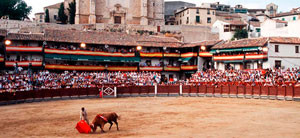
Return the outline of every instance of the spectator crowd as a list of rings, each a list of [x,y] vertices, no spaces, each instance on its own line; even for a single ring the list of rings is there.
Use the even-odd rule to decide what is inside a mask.
[[[192,76],[189,81],[188,79],[187,81],[193,84],[198,84],[223,85],[229,84],[242,85],[249,85],[253,86],[257,85],[268,86],[282,86],[293,85],[298,82],[300,83],[300,70],[298,69],[293,68],[291,69],[283,70],[279,69],[275,69],[271,70],[272,69],[262,70],[227,70],[223,71],[217,70],[208,70],[204,72],[200,71],[192,75]]]
[[[226,71],[214,70],[198,71],[189,78],[185,80],[179,80],[176,78],[171,78],[163,77],[159,72],[77,72],[73,71],[73,72],[66,71],[62,73],[49,72],[48,70],[32,73],[33,72],[28,73],[23,71],[11,74],[5,73],[0,74],[0,92],[5,92],[26,91],[40,89],[48,89],[71,88],[88,88],[97,87],[97,85],[110,84],[120,86],[126,86],[130,85],[141,86],[151,86],[157,84],[173,84],[180,83],[188,85],[215,85],[215,86],[231,84],[236,85],[248,85],[253,86],[257,85],[268,86],[290,86],[300,83],[300,69],[289,69],[285,70],[275,69],[273,70],[224,70]]]
[[[156,83],[160,83],[161,75],[160,73],[152,72],[72,72],[66,71],[62,73],[55,73],[51,72],[47,71],[36,72],[38,73],[29,74],[25,72],[10,74],[6,73],[0,75],[0,91],[5,92],[26,91],[36,89],[47,89],[70,88],[86,88],[97,87],[97,85],[107,84],[122,85],[153,85]]]

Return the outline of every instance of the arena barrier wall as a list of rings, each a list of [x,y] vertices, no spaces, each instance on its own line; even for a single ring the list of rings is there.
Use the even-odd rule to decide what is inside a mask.
[[[38,99],[69,98],[76,98],[92,96],[99,96],[100,91],[104,91],[103,96],[104,98],[109,97],[119,97],[152,96],[191,96],[214,97],[223,97],[246,98],[264,99],[283,100],[300,100],[300,86],[262,86],[258,85],[256,86],[234,85],[221,85],[217,86],[207,85],[156,85],[152,86],[104,86],[101,88],[77,88],[55,89],[47,89],[26,91],[12,92],[6,92],[0,93],[0,102],[19,101],[25,101],[29,100],[34,101]]]

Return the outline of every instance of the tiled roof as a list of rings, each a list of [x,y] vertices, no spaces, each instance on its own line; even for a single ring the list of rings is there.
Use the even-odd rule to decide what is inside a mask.
[[[300,44],[300,38],[298,37],[270,37],[270,43],[275,43],[290,44]]]
[[[44,35],[42,34],[31,34],[25,33],[27,34],[23,33],[25,34],[21,33],[9,33],[6,38],[10,40],[28,40],[43,41],[44,39]]]
[[[276,23],[283,23],[287,24],[288,22],[287,21],[283,21],[278,19],[275,19]]]
[[[235,20],[232,20],[228,21],[223,21],[227,23],[228,23],[232,25],[248,25],[243,21]]]
[[[220,12],[216,12],[216,16],[229,17],[237,18],[241,18],[242,17],[238,14],[234,13],[226,13]]]
[[[268,39],[269,38],[257,38],[253,39],[243,39],[235,41],[228,41],[224,43],[218,44],[212,47],[212,49],[219,49],[234,48],[251,47],[258,47],[263,46],[267,43]]]
[[[0,36],[6,36],[7,32],[7,30],[1,29],[0,30]]]
[[[61,3],[58,3],[44,7],[46,9],[59,9],[61,4],[64,2],[59,2]]]
[[[255,27],[260,27],[260,24],[262,23],[258,22],[250,21],[250,25],[253,25]]]
[[[196,42],[191,43],[187,43],[182,46],[184,47],[189,47],[204,46],[213,46],[223,41],[221,40],[210,40],[206,41]]]
[[[284,13],[279,13],[272,17],[273,18],[287,16],[296,15],[300,15],[300,13],[298,12],[282,12]]]
[[[247,39],[243,39],[235,41],[228,41],[224,43],[219,43],[212,47],[212,49],[218,49],[235,48],[252,47],[258,47],[265,46],[267,42],[273,43],[286,44],[300,44],[300,37],[265,37],[263,38]]]
[[[255,11],[266,11],[266,9],[248,9],[248,12]]]
[[[170,37],[147,36],[135,35],[130,35],[125,33],[109,32],[84,31],[68,30],[56,30],[46,29],[44,33],[45,34],[26,34],[12,33],[8,35],[8,39],[15,40],[24,40],[47,41],[59,42],[76,43],[81,43],[83,42],[89,44],[102,44],[113,45],[130,46],[134,46],[138,45],[152,47],[179,47],[182,45],[181,42],[174,38]]]

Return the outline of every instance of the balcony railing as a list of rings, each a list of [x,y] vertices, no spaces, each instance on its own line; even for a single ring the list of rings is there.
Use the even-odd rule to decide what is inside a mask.
[[[125,66],[111,66],[106,68],[108,69],[106,70],[111,71],[138,71],[137,67]]]
[[[6,67],[14,67],[15,63],[17,63],[19,67],[28,67],[31,62],[31,64],[32,66],[37,67],[41,67],[42,65],[42,61],[6,61],[5,64]]]
[[[229,61],[236,60],[242,60],[244,59],[244,55],[242,54],[238,54],[240,55],[227,55],[215,56],[212,58],[216,61],[224,61],[228,60],[226,61],[231,60]],[[266,59],[268,58],[267,54],[246,54],[245,56],[245,60],[255,60],[262,59]]]
[[[181,54],[182,59],[183,58],[192,57],[197,57],[197,53],[195,52],[188,52],[190,53],[185,53]]]
[[[164,71],[180,71],[180,67],[169,66],[165,66],[167,67],[164,67]]]
[[[197,70],[197,68],[198,70],[197,65],[182,65],[181,68],[181,70]]]
[[[201,57],[212,57],[212,54],[209,52],[200,52],[199,55]]]
[[[159,52],[149,53],[140,52],[140,57],[159,57],[159,58],[163,57],[162,53]]]
[[[164,53],[164,57],[180,57],[180,53]]]
[[[158,67],[151,66],[147,67],[140,67],[140,71],[163,71],[163,67]]]
[[[71,65],[62,65],[50,64],[46,64],[45,67],[45,69],[54,70],[70,70],[85,71],[101,71],[105,70],[105,67],[103,66],[83,66],[75,65],[77,66]]]
[[[25,46],[6,46],[6,52],[42,52],[42,47]]]
[[[135,53],[128,53],[112,52],[95,51],[81,50],[67,50],[51,49],[47,49],[46,47],[45,52],[47,54],[62,54],[67,55],[65,54],[70,55],[81,55],[98,56],[115,57],[135,57]]]
[[[2,56],[0,56],[0,62],[4,62],[4,57]]]

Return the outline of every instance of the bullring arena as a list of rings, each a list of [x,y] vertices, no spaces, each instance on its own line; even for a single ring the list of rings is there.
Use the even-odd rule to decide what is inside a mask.
[[[247,97],[248,88],[244,87],[244,95],[239,93],[242,89],[238,87],[236,95],[225,94],[224,87],[219,94],[217,87],[213,89],[213,94],[205,93],[204,97],[200,97],[203,87],[196,87],[198,93],[192,93],[196,89],[192,86],[159,86],[158,88],[154,87],[144,88],[116,88],[120,92],[115,94],[118,98],[106,98],[109,97],[113,97],[113,87],[103,95],[105,98],[96,98],[97,94],[97,89],[73,90],[69,93],[68,90],[45,90],[38,95],[34,91],[21,95],[11,95],[10,100],[20,99],[13,102],[22,104],[15,104],[5,105],[0,107],[1,123],[0,137],[6,138],[7,137],[300,137],[300,103],[296,101],[290,101],[286,90],[282,100],[279,95],[272,98],[270,90],[264,99],[263,96],[264,90],[260,89],[259,98],[255,100],[255,96]],[[115,124],[109,132],[107,123],[104,129],[107,133],[101,133],[99,129],[95,133],[87,134],[81,134],[74,128],[79,119],[79,112],[81,107],[86,107],[89,120],[92,121],[96,114],[104,112],[115,112],[122,117],[119,123],[120,131],[117,131]],[[156,91],[156,93],[141,93],[141,89],[144,92]],[[292,95],[291,99],[295,97],[295,91]],[[252,88],[252,92],[257,91]],[[270,99],[279,99],[277,100],[268,100]],[[42,101],[40,102],[31,102],[33,101]],[[208,90],[211,88],[204,88]],[[177,89],[179,92],[177,96]]]

